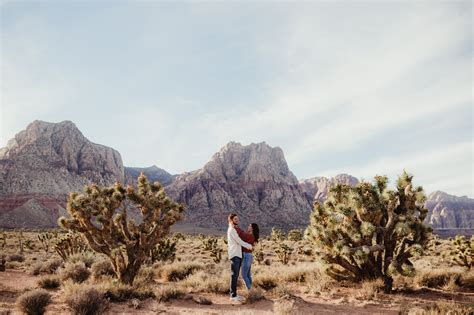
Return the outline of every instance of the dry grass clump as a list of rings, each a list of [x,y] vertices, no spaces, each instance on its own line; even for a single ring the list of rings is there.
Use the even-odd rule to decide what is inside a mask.
[[[55,289],[59,287],[60,287],[61,283],[60,278],[57,276],[48,275],[44,276],[37,281],[37,285],[42,288],[45,289]]]
[[[382,292],[384,287],[384,283],[382,279],[377,279],[375,280],[362,282],[360,287],[358,291],[357,292],[357,298],[365,300],[372,300],[376,298],[377,298],[378,294]]]
[[[183,289],[175,285],[166,285],[168,286],[163,286],[157,289],[154,294],[158,302],[164,302],[168,301],[172,299],[178,299],[184,297],[186,293]]]
[[[474,270],[471,270],[471,271],[463,273],[460,278],[459,281],[458,285],[464,288],[470,289],[474,289]]]
[[[247,304],[251,304],[265,299],[264,292],[262,289],[258,288],[250,288],[252,289],[248,291],[246,297],[246,302]]]
[[[201,264],[186,262],[173,263],[175,264],[166,265],[158,271],[159,275],[165,280],[174,282],[182,280],[186,278],[190,275],[199,270],[205,269],[203,268],[205,267]]]
[[[195,292],[204,292],[213,293],[224,294],[229,292],[229,279],[230,275],[226,272],[223,272],[217,269],[212,269],[208,271],[201,270],[189,276],[185,279],[178,283],[183,287],[192,289]]]
[[[64,291],[64,300],[70,309],[73,314],[80,315],[87,315],[102,314],[106,309],[108,305],[107,301],[104,299],[104,295],[98,290],[92,286],[88,285],[73,284],[69,282]]]
[[[47,290],[41,289],[37,289],[35,290],[26,292],[18,297],[16,303],[18,309],[25,314],[32,315],[37,315],[44,314],[46,306],[51,303],[51,294],[46,291]]]
[[[279,299],[274,302],[273,306],[273,310],[274,314],[281,315],[287,315],[294,314],[295,312],[295,302],[293,299],[284,297]]]
[[[310,276],[311,276],[315,269],[315,265],[302,264],[302,265],[295,267],[294,266],[290,267],[286,267],[280,268],[276,271],[280,276],[281,280],[285,282],[298,282],[302,283],[307,281]]]
[[[52,258],[44,262],[37,262],[30,267],[29,274],[34,275],[38,275],[42,273],[51,274],[55,273],[59,267],[63,266],[63,262],[61,259],[57,258]]]
[[[101,282],[98,288],[102,292],[103,292],[105,297],[111,301],[116,302],[120,302],[127,301],[133,299],[143,300],[145,299],[154,297],[153,291],[147,287],[140,287],[127,285],[114,280],[110,280]]]
[[[472,306],[456,303],[453,301],[448,302],[446,301],[440,301],[422,308],[420,307],[414,308],[408,305],[403,305],[398,314],[405,315],[458,315],[470,315],[474,313],[474,307]]]
[[[7,256],[6,259],[7,262],[22,262],[26,259],[25,258],[23,255],[18,254],[11,254]]]
[[[74,264],[80,262],[84,263],[84,265],[88,268],[90,268],[95,261],[96,261],[97,257],[94,253],[87,251],[85,252],[77,253],[72,255],[68,257],[67,261],[70,263]]]
[[[61,272],[61,276],[63,280],[71,279],[72,280],[77,283],[81,283],[85,281],[89,278],[90,274],[90,273],[89,269],[87,269],[83,262],[76,262],[78,263],[71,264],[67,263],[65,267]]]
[[[277,275],[267,272],[263,273],[257,274],[253,277],[253,284],[265,290],[269,290],[274,288],[278,286],[278,280]]]
[[[154,283],[155,275],[155,268],[150,266],[146,267],[142,267],[139,271],[134,281],[134,286],[137,287],[145,286]]]
[[[95,280],[99,279],[103,276],[115,276],[115,273],[110,261],[106,260],[99,260],[92,264],[91,269],[92,275]]]
[[[314,270],[314,271],[308,274],[306,282],[307,288],[307,293],[318,294],[322,294],[326,292],[330,292],[334,286],[334,280],[325,274],[320,272],[320,270]]]
[[[461,277],[461,273],[457,272],[438,270],[430,270],[428,271],[422,271],[415,275],[413,280],[415,284],[421,287],[436,288],[440,288],[446,285],[448,282],[453,281],[458,284]]]

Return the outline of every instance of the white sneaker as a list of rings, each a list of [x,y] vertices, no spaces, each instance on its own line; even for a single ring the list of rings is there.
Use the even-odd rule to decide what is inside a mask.
[[[240,296],[236,295],[238,296],[232,297],[229,299],[233,302],[240,302],[245,300],[245,298],[241,296]]]

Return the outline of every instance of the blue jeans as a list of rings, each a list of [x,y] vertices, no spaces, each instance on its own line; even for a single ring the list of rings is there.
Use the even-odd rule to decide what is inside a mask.
[[[236,297],[237,295],[237,282],[241,265],[241,260],[243,260],[239,257],[234,257],[230,259],[231,265],[231,273],[230,292],[230,296],[232,297]]]
[[[242,272],[242,277],[246,285],[247,289],[249,289],[250,290],[252,286],[251,267],[253,261],[253,257],[252,253],[243,252],[243,256],[242,269],[241,274]]]

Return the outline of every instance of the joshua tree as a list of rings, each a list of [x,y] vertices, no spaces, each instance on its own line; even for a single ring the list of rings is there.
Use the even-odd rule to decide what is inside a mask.
[[[428,211],[424,206],[425,197],[422,187],[412,188],[412,176],[405,172],[398,178],[396,190],[387,189],[387,176],[376,176],[374,184],[363,182],[354,187],[339,184],[330,189],[329,197],[323,205],[316,201],[310,219],[310,224],[306,231],[306,236],[314,242],[323,259],[328,265],[327,273],[332,277],[339,280],[343,279],[356,281],[380,278],[384,280],[386,292],[391,292],[393,280],[392,276],[395,271],[405,275],[414,270],[410,260],[412,256],[421,254],[432,229],[422,224]]]
[[[174,262],[176,255],[176,249],[177,241],[173,241],[168,238],[165,240],[163,239],[159,241],[159,243],[151,250],[150,255],[151,262],[161,261],[164,262],[168,261],[173,262]]]
[[[474,263],[474,236],[471,236],[470,240],[466,239],[465,236],[457,235],[454,240],[451,240],[450,243],[452,249],[450,253],[453,262],[470,270]]]
[[[270,239],[275,242],[279,242],[284,240],[285,236],[283,232],[280,229],[273,227],[271,231]]]
[[[68,230],[81,233],[87,241],[91,249],[108,256],[116,274],[120,281],[126,284],[133,284],[134,278],[156,244],[168,234],[171,226],[181,219],[184,210],[183,206],[172,201],[166,194],[161,184],[157,182],[150,184],[142,172],[138,179],[137,190],[131,186],[125,188],[118,183],[111,187],[102,188],[94,184],[86,186],[83,194],[71,193],[68,199],[67,209],[71,218],[62,217],[58,221],[60,226]],[[142,213],[142,223],[138,224],[127,218],[127,207],[134,206]]]
[[[287,245],[283,243],[279,243],[279,248],[274,252],[278,255],[277,256],[281,263],[285,265],[288,264],[290,257],[293,251],[293,249]]]
[[[204,250],[209,252],[211,258],[213,258],[214,263],[218,263],[221,261],[222,257],[222,248],[219,246],[218,241],[219,239],[216,237],[210,237],[206,239],[202,239],[203,248]]]

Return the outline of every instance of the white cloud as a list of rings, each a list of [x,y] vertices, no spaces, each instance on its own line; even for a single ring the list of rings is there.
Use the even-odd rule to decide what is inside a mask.
[[[349,173],[354,176],[367,180],[371,180],[375,175],[387,175],[393,184],[397,176],[401,174],[404,169],[410,173],[414,174],[414,180],[416,185],[422,185],[428,193],[437,190],[442,190],[449,193],[468,195],[472,197],[474,193],[472,184],[474,179],[473,176],[473,151],[474,147],[472,142],[454,143],[447,147],[439,147],[428,150],[422,148],[417,152],[412,152],[396,156],[386,156],[376,157],[361,164],[357,165],[352,165],[347,168],[337,168],[324,170],[320,175],[331,177],[341,173]]]

